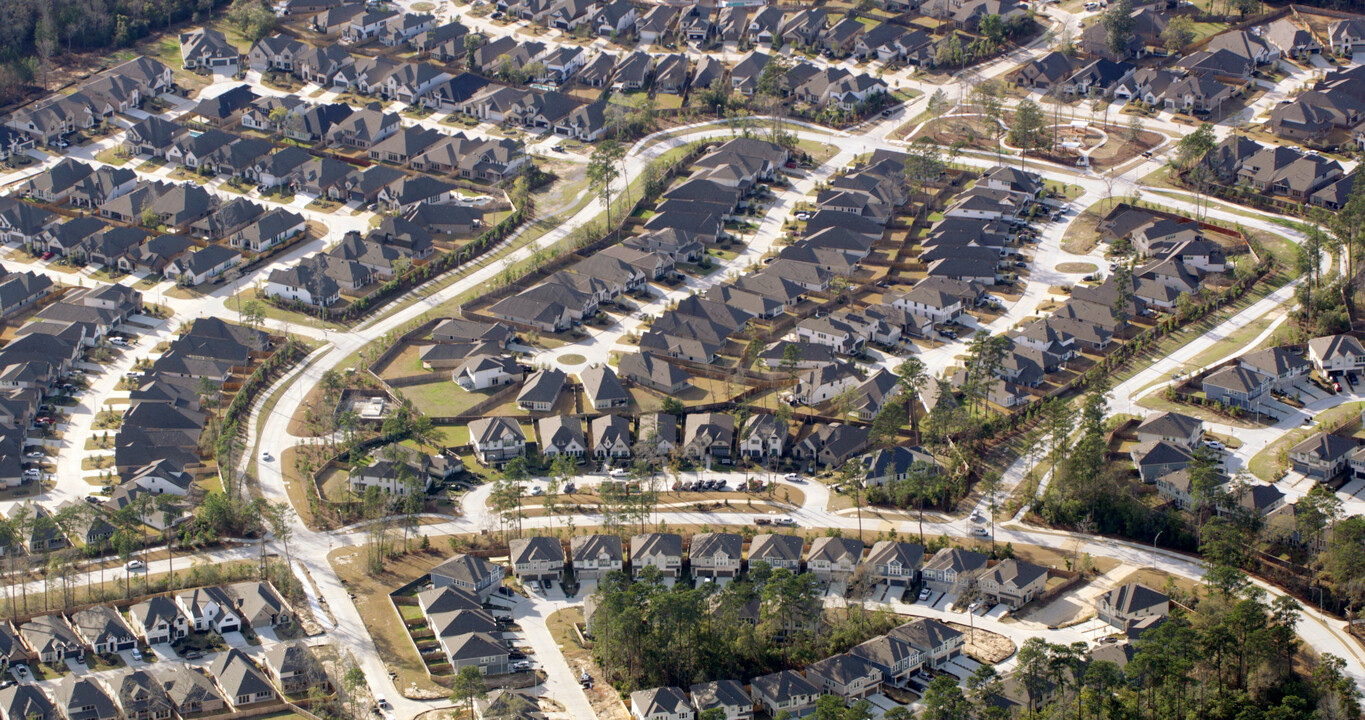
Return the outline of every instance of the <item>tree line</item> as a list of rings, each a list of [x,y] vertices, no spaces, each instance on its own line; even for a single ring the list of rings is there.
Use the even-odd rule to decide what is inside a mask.
[[[1194,592],[1183,592],[1169,584],[1166,589],[1174,600],[1169,620],[1141,634],[1126,665],[1092,658],[1085,643],[1057,645],[1032,637],[1020,647],[1010,689],[987,667],[969,681],[965,692],[954,682],[935,682],[924,695],[924,720],[1002,720],[1013,716],[999,700],[1003,694],[1022,707],[1021,717],[1031,720],[1344,720],[1360,717],[1360,690],[1345,672],[1345,662],[1329,654],[1313,660],[1302,655],[1296,628],[1301,619],[1299,605],[1286,595],[1270,600],[1239,569],[1244,546],[1227,530],[1228,522],[1220,518],[1210,522],[1201,548],[1210,566],[1203,585]]]
[[[669,589],[657,568],[647,567],[633,580],[623,572],[612,572],[600,582],[594,596],[597,606],[592,619],[593,655],[609,682],[623,692],[669,685],[687,687],[694,683],[727,678],[751,678],[823,659],[885,632],[900,623],[895,615],[885,611],[870,612],[855,604],[836,612],[823,613],[818,580],[810,573],[794,573],[785,568],[771,569],[763,562],[755,563],[746,577],[734,580],[721,589],[708,582],[695,589],[682,582]]]

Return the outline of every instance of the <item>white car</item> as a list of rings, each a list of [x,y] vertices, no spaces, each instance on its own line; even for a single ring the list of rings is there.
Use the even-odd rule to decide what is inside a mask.
[[[133,648],[130,652],[131,657],[136,661],[142,661],[142,656],[139,649]]]
[[[29,459],[44,459],[46,456],[41,452],[34,451],[26,454],[25,457]]]
[[[609,476],[615,478],[621,478],[628,477],[630,473],[629,470],[622,468],[617,468],[610,471]]]
[[[800,475],[796,473],[787,473],[784,477],[785,480],[794,483],[802,483],[803,481]]]
[[[27,478],[36,479],[41,478],[42,471],[38,469],[34,468],[30,468],[23,471],[23,477]]]
[[[921,590],[918,597],[919,601],[923,602],[928,600],[932,592],[926,587]]]
[[[262,457],[262,461],[269,462],[273,461],[273,456],[268,452],[263,452]]]
[[[127,562],[124,568],[128,571],[135,571],[145,569],[146,565],[143,561],[134,559]]]
[[[970,533],[973,535],[983,537],[987,537],[989,534],[988,530],[984,527],[980,526],[976,526],[971,529]]]
[[[107,339],[110,344],[121,346],[125,346],[129,343],[122,337],[118,336],[114,336]]]
[[[1210,439],[1212,440],[1205,440],[1203,445],[1213,450],[1221,452],[1226,449],[1225,445],[1219,441]]]

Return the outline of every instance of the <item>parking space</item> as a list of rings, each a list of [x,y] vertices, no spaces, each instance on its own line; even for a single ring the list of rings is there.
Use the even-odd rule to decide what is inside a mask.
[[[847,588],[846,583],[840,582],[831,582],[824,593],[825,597],[838,598],[844,598]]]
[[[956,593],[945,593],[930,598],[930,603],[933,608],[939,610],[946,610],[951,607],[958,597]]]

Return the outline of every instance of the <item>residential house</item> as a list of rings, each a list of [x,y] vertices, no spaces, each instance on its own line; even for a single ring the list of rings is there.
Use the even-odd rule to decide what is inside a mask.
[[[969,550],[957,548],[946,548],[939,551],[922,567],[921,574],[927,587],[938,592],[962,592],[970,586],[976,574],[987,566],[989,558],[985,555]]]
[[[802,718],[814,713],[816,701],[822,693],[821,689],[793,670],[786,670],[773,674],[752,678],[750,685],[750,695],[754,703],[760,706],[772,717],[777,717],[780,713],[793,718]]]
[[[571,553],[575,576],[580,580],[599,580],[608,573],[623,570],[623,548],[620,536],[595,534],[597,535],[576,535],[571,538]]]
[[[1099,619],[1121,630],[1126,630],[1132,625],[1152,617],[1166,617],[1170,610],[1170,597],[1139,582],[1130,582],[1096,596],[1094,603]]]
[[[562,544],[555,538],[540,536],[538,537],[513,539],[509,546],[510,559],[514,574],[523,581],[541,581],[558,579],[564,567],[565,555]]]
[[[461,553],[456,555],[432,569],[429,574],[433,585],[438,588],[443,587],[453,587],[476,596],[481,601],[485,601],[496,589],[501,587],[504,572],[502,567],[475,556]]]
[[[631,716],[637,720],[694,720],[695,712],[690,704],[686,693],[678,687],[661,687],[631,693],[630,700]]]
[[[583,433],[582,422],[579,417],[570,415],[554,415],[538,419],[537,424],[540,454],[546,457],[553,458],[563,455],[580,460],[586,455],[587,443]]]
[[[689,559],[693,576],[699,578],[733,578],[739,575],[743,560],[743,537],[737,534],[723,533],[700,533],[692,536],[689,551]]]
[[[806,679],[812,684],[826,693],[836,695],[843,698],[850,703],[877,694],[881,691],[883,676],[880,668],[858,656],[850,654],[839,654],[807,665],[804,669]]]
[[[918,544],[886,540],[881,540],[874,544],[867,558],[866,563],[870,574],[875,582],[896,586],[905,587],[913,584],[918,577],[919,569],[923,562],[924,548]]]
[[[469,423],[470,441],[477,459],[486,466],[499,466],[514,457],[522,457],[525,452],[525,436],[518,422],[507,418],[493,417],[491,418],[480,418]]]
[[[1017,609],[1030,602],[1044,591],[1048,574],[1048,569],[1011,558],[1003,561],[978,574],[976,578],[977,587],[991,601]]]
[[[680,535],[669,533],[649,533],[636,535],[631,538],[631,564],[633,573],[637,578],[644,567],[656,567],[663,576],[676,578],[680,574],[682,559],[682,540]]]
[[[215,657],[208,671],[214,678],[223,696],[231,708],[238,710],[276,701],[278,694],[266,676],[245,653],[233,647]]]
[[[862,562],[864,543],[857,539],[833,537],[820,537],[813,541],[806,560],[808,570],[825,583],[847,583]]]

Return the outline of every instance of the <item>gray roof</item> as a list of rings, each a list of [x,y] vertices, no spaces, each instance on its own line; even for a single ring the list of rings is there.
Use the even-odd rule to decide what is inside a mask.
[[[692,537],[688,556],[694,561],[698,558],[708,558],[720,555],[737,560],[742,558],[743,538],[740,534],[726,533],[699,533]]]
[[[1137,582],[1131,582],[1104,593],[1101,597],[1118,611],[1127,614],[1152,608],[1169,601],[1169,597],[1165,594]]]
[[[888,636],[901,640],[923,652],[929,652],[956,638],[961,637],[962,633],[937,620],[920,618],[899,626],[888,633]]]
[[[798,536],[785,534],[758,534],[752,540],[749,552],[749,564],[768,560],[789,561],[801,561],[804,542],[802,538]]]
[[[1202,422],[1195,418],[1175,412],[1166,412],[1150,417],[1137,427],[1137,434],[1156,434],[1165,437],[1188,437],[1202,426]]]
[[[154,717],[168,716],[175,709],[171,699],[161,684],[146,669],[134,669],[123,672],[113,684],[119,703],[126,716],[141,715],[145,714]]]
[[[944,548],[936,553],[924,566],[924,570],[951,570],[957,573],[971,572],[984,567],[989,559],[986,555],[972,551],[958,548]]]
[[[924,547],[914,543],[883,540],[875,543],[867,559],[868,565],[875,565],[897,563],[905,567],[917,568],[922,564],[924,553]]]
[[[864,543],[860,540],[850,538],[832,537],[820,537],[813,541],[807,561],[824,560],[832,563],[836,563],[844,560],[850,560],[855,564],[861,561],[864,548]]]
[[[655,556],[672,557],[682,557],[682,540],[680,535],[671,533],[647,533],[633,536],[631,540],[631,555],[632,561],[638,558]]]
[[[462,553],[456,555],[432,569],[430,573],[433,577],[437,576],[450,578],[454,580],[476,585],[482,580],[494,572],[496,566],[481,558]]]
[[[585,536],[574,536],[571,541],[571,553],[575,562],[588,559],[595,559],[604,553],[612,560],[617,561],[623,560],[623,544],[620,536],[597,534]]]
[[[163,688],[177,708],[186,708],[216,701],[221,703],[224,699],[211,679],[201,671],[184,664],[174,663],[164,663],[157,666],[155,673]]]
[[[988,578],[999,585],[1021,588],[1027,586],[1048,573],[1048,569],[1033,564],[1013,559],[1007,559],[986,571],[980,578]]]
[[[556,538],[542,537],[522,538],[515,539],[510,542],[509,547],[511,561],[514,565],[535,560],[543,560],[562,563],[565,556],[562,545]]]
[[[63,710],[63,714],[70,718],[74,713],[78,717],[114,718],[119,713],[113,701],[92,676],[79,677],[68,673],[52,691],[54,700]],[[80,712],[86,707],[94,707],[94,712]]]
[[[240,649],[232,648],[216,657],[209,669],[229,699],[233,700],[244,695],[254,695],[267,691],[273,691],[273,687],[265,676]]]
[[[517,398],[517,403],[554,403],[563,389],[567,376],[564,372],[556,369],[544,369],[536,372],[526,380]]]
[[[622,385],[617,377],[617,373],[605,364],[587,368],[579,372],[579,377],[588,396],[596,401],[609,400],[630,400],[631,396]]]
[[[692,704],[696,711],[700,713],[712,708],[741,708],[748,709],[752,707],[753,702],[741,683],[732,679],[720,680],[695,684],[690,687],[689,692]]]
[[[751,686],[779,703],[800,695],[807,695],[812,696],[820,694],[820,690],[798,673],[789,670],[779,672],[755,678],[751,681]]]
[[[676,715],[689,711],[690,707],[686,693],[681,688],[670,686],[638,691],[631,693],[631,704],[639,709],[646,718],[656,714]]]

